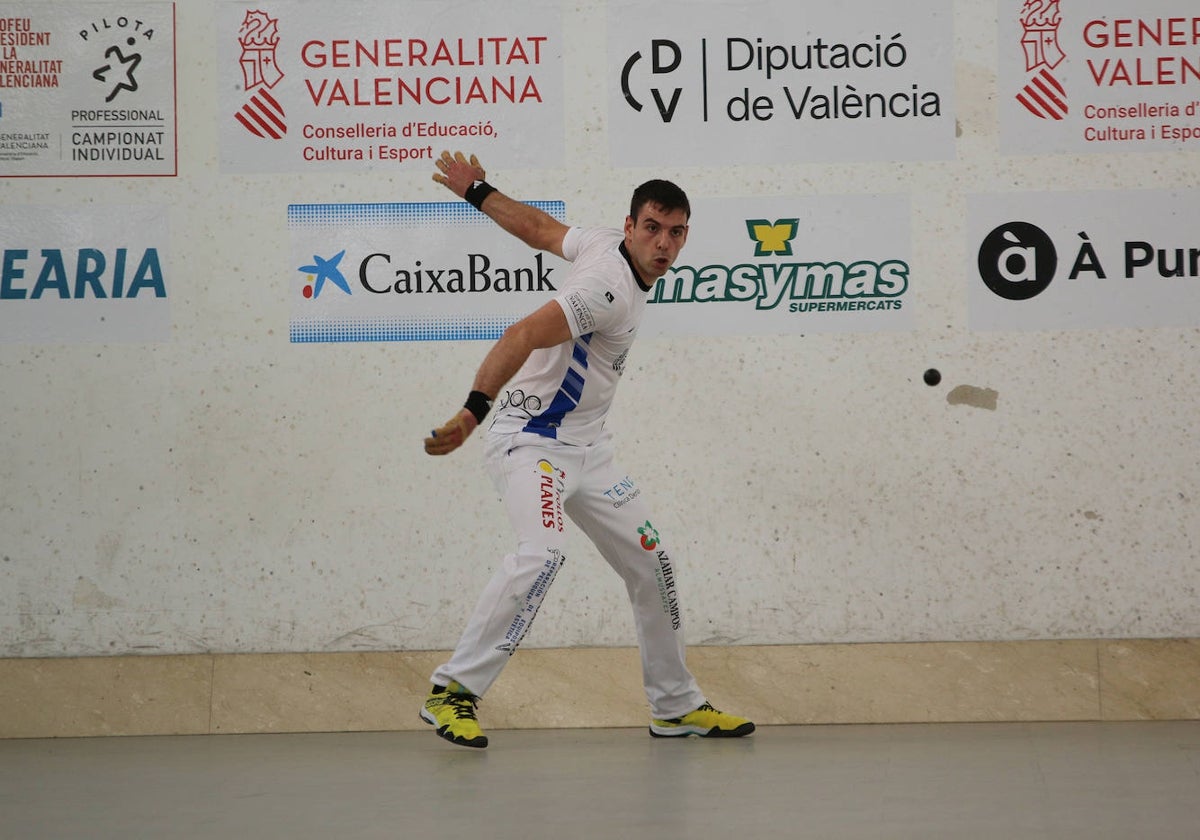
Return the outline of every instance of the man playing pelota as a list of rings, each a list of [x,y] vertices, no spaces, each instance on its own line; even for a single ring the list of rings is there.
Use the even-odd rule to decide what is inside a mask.
[[[568,227],[540,210],[508,197],[488,184],[477,158],[442,152],[433,178],[532,248],[553,253],[572,264],[555,298],[508,328],[482,360],[464,407],[425,440],[426,453],[442,456],[458,448],[497,404],[484,441],[488,472],[501,497],[517,539],[515,551],[505,557],[483,591],[451,658],[433,672],[433,688],[420,714],[444,738],[462,746],[485,747],[488,741],[477,722],[475,708],[524,638],[565,557],[567,520],[580,528],[625,582],[635,619],[653,736],[741,737],[754,731],[754,723],[712,708],[686,666],[682,621],[672,560],[656,528],[644,495],[634,486],[616,498],[612,488],[628,483],[626,472],[615,465],[612,439],[604,423],[654,283],[670,268],[687,239],[691,207],[683,190],[666,180],[652,180],[636,188],[623,229]]]

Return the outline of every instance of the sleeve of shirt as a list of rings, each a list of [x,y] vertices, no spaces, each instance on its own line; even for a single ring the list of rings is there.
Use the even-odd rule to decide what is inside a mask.
[[[605,275],[603,264],[591,259],[576,264],[569,285],[563,287],[556,299],[566,316],[573,338],[605,329],[619,320],[622,302],[611,287],[615,277]],[[573,261],[585,253],[595,237],[589,236],[586,229],[572,228],[563,239],[563,257]]]
[[[611,293],[606,295],[606,289],[586,286],[580,286],[564,290],[556,299],[566,316],[573,337],[589,334],[602,329],[614,320],[614,306]]]
[[[564,258],[570,262],[574,262],[579,255],[583,247],[585,237],[583,228],[571,226],[568,230],[563,239],[561,246]]]

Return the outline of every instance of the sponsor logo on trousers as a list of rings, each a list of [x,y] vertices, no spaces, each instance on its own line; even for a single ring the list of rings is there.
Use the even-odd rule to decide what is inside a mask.
[[[657,557],[659,565],[656,575],[664,612],[671,617],[672,629],[679,630],[682,624],[673,570],[669,557],[665,551],[657,551]]]
[[[546,529],[555,530],[560,533],[564,531],[564,521],[562,503],[562,494],[564,487],[565,472],[557,469],[549,461],[542,459],[537,465],[540,472],[538,479],[542,526]]]

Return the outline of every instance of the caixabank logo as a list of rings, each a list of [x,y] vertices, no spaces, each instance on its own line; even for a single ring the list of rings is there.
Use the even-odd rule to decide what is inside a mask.
[[[305,277],[301,293],[305,299],[318,299],[328,282],[349,296],[353,292],[339,266],[347,251],[343,249],[331,257],[325,258],[318,255],[313,255],[312,262],[297,268]]]
[[[529,256],[526,263],[504,262],[501,257],[478,250],[462,255],[415,255],[399,245],[364,247],[360,244],[350,249],[336,245],[310,249],[311,256],[294,263],[296,301],[290,339],[294,342],[386,341],[496,339],[519,317],[508,313],[513,307],[530,308],[557,292],[557,271],[541,252]]]
[[[756,312],[783,311],[793,313],[893,311],[902,309],[909,286],[910,266],[904,259],[866,259],[820,258],[808,253],[796,241],[801,226],[799,216],[774,219],[756,218],[744,220],[743,240],[752,243],[754,260],[735,264],[710,264],[702,266],[674,265],[655,287],[650,303],[665,304],[696,304],[733,303],[752,304]]]
[[[408,260],[402,255],[377,250],[361,257],[352,269],[355,282],[362,292],[382,296],[408,297],[500,293],[557,292],[552,276],[554,268],[547,265],[544,253],[535,253],[528,265],[501,266],[486,253],[469,253],[460,264],[438,264],[419,258]],[[343,248],[329,258],[314,253],[311,262],[296,268],[304,277],[301,293],[305,299],[317,300],[330,284],[346,295],[354,293],[341,265],[348,251]]]
[[[465,201],[420,203],[292,204],[287,209],[291,246],[286,273],[292,312],[290,333],[292,342],[387,341],[497,339],[509,325],[556,295],[560,273],[556,256],[530,250]],[[530,201],[530,205],[561,221],[566,207],[562,201]]]

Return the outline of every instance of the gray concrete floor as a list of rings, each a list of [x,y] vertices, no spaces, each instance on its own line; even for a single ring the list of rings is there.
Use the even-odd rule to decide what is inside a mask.
[[[1200,722],[764,727],[745,740],[652,740],[644,730],[491,731],[491,746],[482,752],[453,746],[426,732],[166,737],[0,741],[0,835],[4,840],[100,838],[517,838],[839,838],[1022,840],[1200,838]]]

